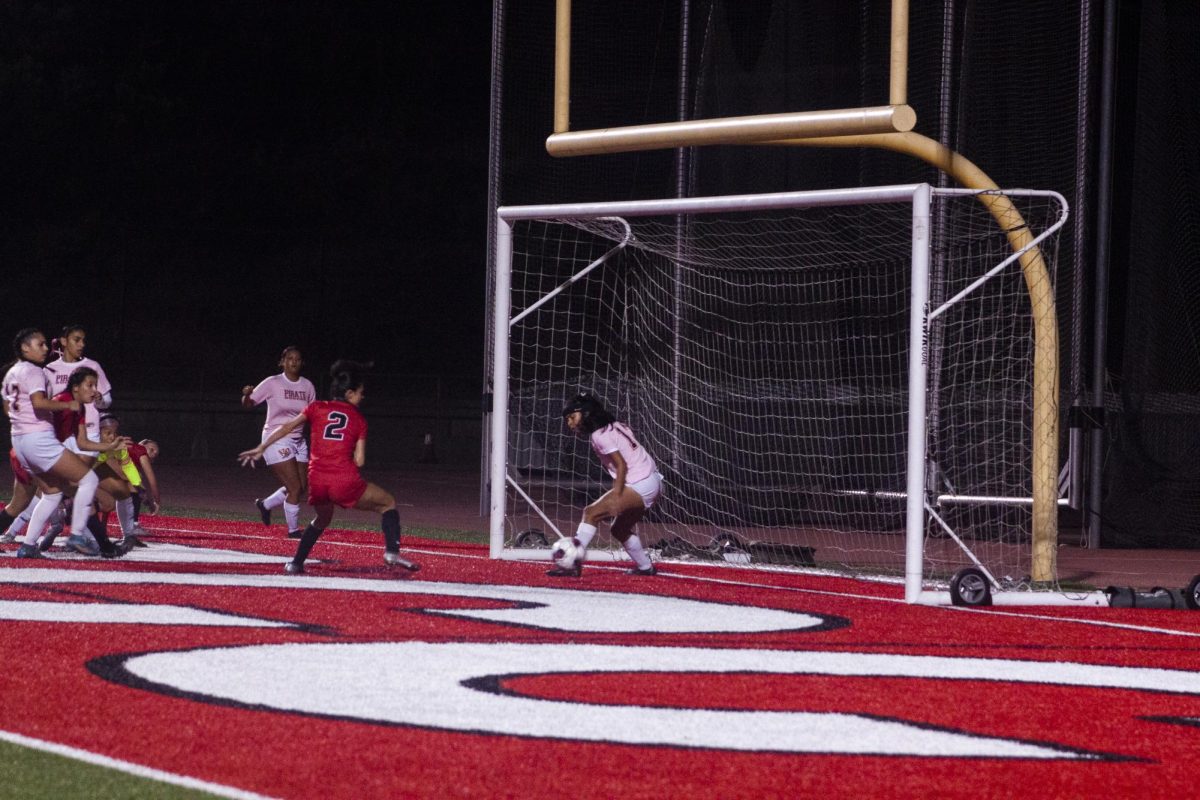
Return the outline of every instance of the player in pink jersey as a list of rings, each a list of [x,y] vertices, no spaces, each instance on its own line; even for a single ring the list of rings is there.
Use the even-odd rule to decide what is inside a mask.
[[[620,542],[635,564],[630,574],[644,576],[655,575],[657,572],[634,529],[661,492],[662,477],[658,472],[654,460],[643,448],[627,425],[616,420],[591,393],[581,393],[570,400],[561,412],[568,427],[577,434],[586,435],[604,467],[613,479],[613,487],[598,499],[586,507],[574,537],[579,556],[569,568],[557,566],[546,574],[558,577],[579,577],[588,545],[596,533],[598,523],[611,518],[610,532],[613,538]]]
[[[36,545],[38,535],[62,500],[62,489],[73,483],[77,485],[75,502],[72,512],[72,532],[78,533],[85,529],[98,481],[97,477],[77,455],[64,448],[55,436],[51,415],[56,410],[83,410],[79,400],[64,402],[50,399],[45,372],[41,369],[49,349],[44,336],[38,329],[26,328],[19,332],[14,341],[14,353],[17,359],[7,371],[3,380],[3,402],[11,423],[13,447],[21,464],[32,474],[42,494],[32,514],[28,531],[17,555],[24,558],[39,558],[41,554]]]
[[[371,366],[339,359],[331,368],[330,401],[314,401],[293,418],[279,427],[256,448],[238,454],[242,465],[252,466],[271,445],[307,425],[311,431],[312,451],[308,467],[309,501],[317,513],[302,534],[295,556],[285,567],[289,574],[304,573],[304,562],[312,548],[332,519],[335,505],[379,513],[385,541],[384,563],[413,571],[419,570],[418,565],[401,557],[399,553],[400,523],[394,497],[384,489],[362,478],[358,470],[365,464],[367,422],[358,409],[365,395],[363,373]]]
[[[282,425],[290,420],[317,398],[312,382],[300,375],[303,364],[301,353],[297,347],[291,346],[284,348],[279,363],[282,373],[266,378],[254,387],[247,385],[242,388],[242,407],[250,408],[265,402],[267,406],[267,416],[261,436],[264,442]],[[297,430],[290,435],[282,438],[263,451],[263,458],[283,485],[269,497],[254,500],[264,525],[271,525],[271,509],[283,505],[289,538],[298,538],[302,532],[299,522],[300,502],[306,490],[306,465],[308,461],[308,446],[301,431]]]
[[[86,346],[86,332],[82,326],[77,324],[71,324],[64,327],[55,347],[60,353],[59,357],[46,364],[44,368],[46,372],[51,396],[66,390],[70,375],[79,367],[88,367],[96,371],[99,395],[95,403],[96,408],[101,410],[110,407],[112,402],[111,385],[103,369],[94,359],[83,357]]]

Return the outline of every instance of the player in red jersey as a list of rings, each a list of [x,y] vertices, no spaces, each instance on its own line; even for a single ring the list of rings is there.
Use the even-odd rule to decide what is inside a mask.
[[[370,366],[340,359],[331,366],[331,401],[313,401],[300,413],[280,426],[258,446],[238,454],[242,465],[253,466],[267,448],[307,423],[310,431],[310,458],[308,466],[309,501],[317,513],[303,532],[294,559],[285,566],[288,574],[302,574],[304,561],[333,516],[334,505],[379,513],[385,541],[384,563],[415,571],[420,567],[399,555],[400,525],[394,497],[384,489],[362,478],[358,470],[365,464],[367,422],[357,408],[365,397],[363,374]]]
[[[141,491],[134,497],[134,522],[137,524],[142,504],[145,505],[149,514],[153,515],[157,513],[161,505],[160,495],[156,475],[153,468],[153,463],[158,457],[160,450],[158,443],[151,439],[147,438],[131,445],[128,452],[142,478]]]
[[[160,503],[159,487],[151,464],[158,454],[158,445],[151,440],[147,439],[140,443],[131,443],[97,460],[96,471],[103,477],[118,481],[126,489],[125,496],[117,498],[115,506],[125,546],[145,547],[142,537],[148,535],[138,521],[140,505],[144,502],[150,515],[157,513]],[[100,418],[99,427],[101,440],[106,442],[118,437],[121,422],[113,415],[107,414]]]
[[[65,406],[52,413],[56,437],[69,450],[91,467],[98,455],[131,445],[128,438],[112,438],[102,441],[99,430],[99,412],[93,407],[99,396],[97,370],[84,366],[77,368],[70,374],[66,389],[52,398]],[[86,527],[96,541],[95,546],[88,542],[82,531],[73,529],[66,543],[67,548],[83,555],[103,554],[112,557],[123,553],[108,537],[104,526],[90,508]],[[94,494],[95,501],[103,511],[111,510],[115,502],[128,497],[128,492],[121,482],[96,476],[100,479]],[[42,538],[39,546],[43,551],[49,548],[57,533],[53,529]],[[71,406],[71,400],[81,405],[78,410]]]
[[[25,528],[22,524],[19,530],[11,527],[16,520],[24,516],[26,525],[28,515],[23,514],[28,510],[35,493],[32,477],[20,462],[14,450],[10,449],[10,467],[14,477],[13,489],[10,499],[0,511],[0,543],[9,543],[15,541],[17,534]]]

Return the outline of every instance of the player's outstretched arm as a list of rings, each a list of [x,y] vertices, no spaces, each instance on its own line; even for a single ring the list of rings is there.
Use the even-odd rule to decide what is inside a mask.
[[[300,413],[278,428],[263,442],[253,449],[239,453],[238,459],[242,466],[249,466],[253,467],[255,462],[261,457],[266,448],[290,434],[306,422],[307,418],[304,413]]]

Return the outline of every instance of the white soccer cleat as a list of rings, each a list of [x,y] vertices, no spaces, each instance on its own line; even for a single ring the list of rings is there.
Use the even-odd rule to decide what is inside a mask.
[[[420,568],[419,564],[405,559],[396,552],[385,551],[384,556],[384,562],[389,566],[396,566],[412,572],[418,571]]]

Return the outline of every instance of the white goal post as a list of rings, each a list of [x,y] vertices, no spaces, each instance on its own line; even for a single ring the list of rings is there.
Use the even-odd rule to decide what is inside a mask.
[[[505,207],[497,210],[489,436],[490,552],[494,558],[546,560],[553,539],[573,533],[583,507],[605,491],[606,478],[586,442],[567,432],[559,413],[565,401],[580,391],[593,391],[618,418],[631,424],[665,476],[663,496],[639,526],[641,539],[657,558],[816,569],[855,576],[903,579],[909,603],[1107,603],[1106,596],[1031,579],[1034,433],[1034,288],[1020,261],[1034,250],[1052,281],[1057,234],[1067,219],[1066,201],[1054,191],[1015,190],[989,193],[914,185],[684,199]],[[602,529],[587,555],[590,561],[625,558]],[[1015,213],[1007,230],[989,210],[1000,196]]]

